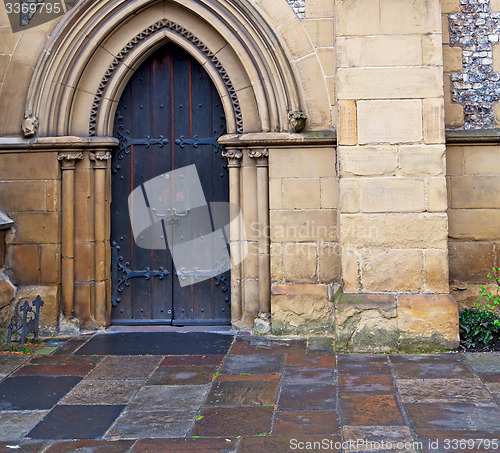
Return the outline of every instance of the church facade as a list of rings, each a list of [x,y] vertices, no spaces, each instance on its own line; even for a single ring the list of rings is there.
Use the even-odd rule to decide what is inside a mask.
[[[112,324],[230,325],[262,334],[334,335],[337,350],[359,351],[432,350],[458,347],[458,308],[472,304],[492,264],[497,266],[500,243],[500,131],[500,0],[82,0],[63,4],[65,13],[51,20],[13,32],[4,4],[0,6],[0,208],[14,222],[3,231],[0,283],[2,323],[9,319],[19,301],[42,296],[41,326],[46,330],[100,329]],[[165,182],[187,175],[193,165],[212,220],[202,238],[224,229],[232,266],[181,266],[171,246],[175,226],[196,224],[195,206],[186,207],[186,199],[194,189],[177,190]],[[154,230],[164,243],[148,248],[135,226],[138,219]],[[218,225],[214,212],[221,201],[232,208],[226,225]],[[162,193],[151,192],[148,183],[162,177]],[[143,205],[145,216],[133,215]]]

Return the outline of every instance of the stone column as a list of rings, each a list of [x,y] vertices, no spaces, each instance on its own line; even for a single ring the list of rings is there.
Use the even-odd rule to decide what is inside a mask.
[[[75,179],[74,174],[76,161],[83,159],[83,154],[81,151],[63,152],[58,152],[58,160],[61,161],[62,177],[62,264],[61,268],[62,304],[62,311],[65,318],[70,320],[73,316],[74,310],[74,251],[75,247],[74,240],[75,184]]]
[[[237,328],[239,327],[243,316],[241,280],[241,263],[242,249],[241,226],[238,222],[232,222],[230,232],[230,251],[232,264],[231,273],[231,320],[233,325]],[[227,147],[222,156],[228,158],[229,178],[229,193],[230,203],[240,209],[241,202],[240,199],[240,170],[243,154],[241,150]]]
[[[269,239],[268,235],[269,229],[269,191],[268,158],[269,154],[268,149],[249,149],[249,157],[256,159],[257,173],[257,215],[259,232],[258,239],[258,266],[259,288],[259,300],[260,304],[258,317],[255,321],[255,333],[264,334],[270,333],[271,329],[270,304],[270,260]]]
[[[93,164],[94,172],[94,216],[95,220],[94,224],[95,254],[94,252],[95,264],[94,274],[95,282],[95,300],[93,310],[93,316],[98,325],[102,327],[106,325],[108,316],[107,292],[106,288],[107,272],[108,263],[106,250],[109,237],[107,230],[107,220],[109,216],[109,203],[106,203],[106,195],[108,190],[106,182],[107,178],[108,163],[111,158],[111,152],[104,150],[96,150],[88,155]]]

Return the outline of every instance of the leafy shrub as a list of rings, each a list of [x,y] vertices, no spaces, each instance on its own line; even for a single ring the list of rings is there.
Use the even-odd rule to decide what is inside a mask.
[[[469,308],[463,310],[460,314],[460,318],[459,322],[461,338],[465,343],[468,348],[473,348],[482,343],[483,347],[488,347],[500,334],[500,318],[493,313],[485,309],[479,309]]]
[[[485,310],[490,312],[496,315],[496,316],[500,316],[500,268],[496,268],[492,266],[490,271],[487,276],[489,280],[496,284],[496,289],[494,293],[490,292],[486,294],[486,286],[479,286],[480,292],[480,297],[476,298],[477,302],[474,304],[481,310]]]

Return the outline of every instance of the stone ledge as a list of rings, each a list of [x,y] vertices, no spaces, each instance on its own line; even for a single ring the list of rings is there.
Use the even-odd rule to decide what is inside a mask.
[[[31,152],[51,150],[88,149],[113,148],[119,144],[119,140],[113,137],[89,137],[67,136],[60,136],[56,137],[44,137],[29,139],[23,139],[19,137],[0,137],[0,152]]]
[[[494,129],[482,129],[462,130],[464,129],[456,130],[446,130],[446,144],[461,144],[468,145],[489,143],[494,144],[500,144],[500,128],[496,128]]]
[[[221,145],[240,148],[251,147],[278,148],[281,147],[302,147],[306,146],[325,147],[336,147],[337,143],[337,133],[334,129],[333,131],[316,131],[301,133],[275,132],[264,132],[240,134],[227,134],[220,137],[218,141]]]

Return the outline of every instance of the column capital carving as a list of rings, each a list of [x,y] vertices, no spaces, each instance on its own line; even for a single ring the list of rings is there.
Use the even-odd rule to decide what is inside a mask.
[[[257,160],[257,166],[268,166],[268,162],[269,150],[265,148],[263,149],[250,149],[248,152],[249,157]]]
[[[63,152],[59,152],[57,158],[61,163],[63,169],[74,169],[75,161],[84,159],[83,158],[83,152],[79,151],[75,152],[65,151],[61,151]]]
[[[224,157],[228,159],[228,166],[229,168],[240,167],[241,165],[241,161],[243,156],[243,152],[239,149],[225,149],[222,153],[222,157]]]
[[[103,168],[107,168],[107,161],[111,159],[112,156],[110,151],[98,151],[96,152],[90,152],[89,154],[89,158],[94,164],[94,168],[96,169]]]

